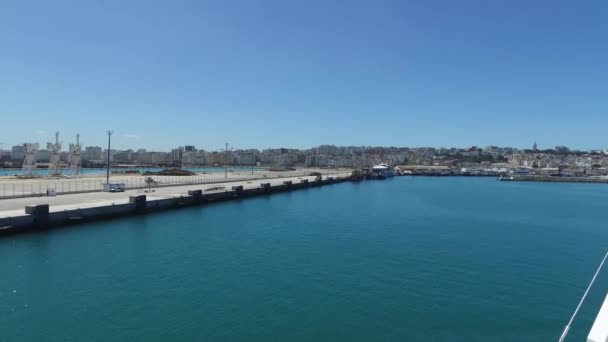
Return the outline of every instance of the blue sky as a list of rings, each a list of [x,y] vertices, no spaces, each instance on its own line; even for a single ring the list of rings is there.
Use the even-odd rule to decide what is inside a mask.
[[[114,146],[163,150],[190,143],[209,150],[220,149],[227,140],[236,148],[296,147],[305,148],[320,144],[415,146],[443,146],[498,145],[528,147],[536,140],[541,148],[562,144],[582,149],[608,148],[608,1],[479,0],[359,1],[282,0],[278,1],[46,1],[4,0],[0,5],[0,141],[6,144],[51,140],[54,130],[60,130],[65,144],[79,131],[84,145],[102,145],[108,128],[115,130]]]

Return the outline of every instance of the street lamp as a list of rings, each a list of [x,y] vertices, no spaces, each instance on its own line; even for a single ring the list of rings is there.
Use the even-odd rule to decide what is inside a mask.
[[[225,143],[225,178],[227,178],[228,166],[228,149],[229,143]]]
[[[110,166],[110,156],[111,140],[111,136],[114,132],[112,130],[108,130],[107,132],[108,136],[108,140],[107,159],[107,166],[106,179],[106,183],[109,184]]]

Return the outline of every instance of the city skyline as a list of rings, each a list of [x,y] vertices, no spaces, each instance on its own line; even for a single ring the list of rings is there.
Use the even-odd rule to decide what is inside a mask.
[[[481,148],[482,149],[487,147],[512,148],[519,150],[550,150],[556,147],[563,146],[575,151],[603,151],[608,150],[608,147],[592,148],[585,149],[563,144],[558,144],[550,146],[546,146],[533,140],[530,144],[521,146],[513,145],[481,144],[470,144],[465,146],[449,145],[444,146],[432,145],[372,145],[350,144],[346,145],[331,143],[318,143],[311,146],[298,147],[283,145],[261,147],[253,146],[235,146],[228,142],[230,150],[257,150],[261,151],[269,149],[279,149],[283,148],[306,151],[322,146],[349,147],[364,148],[411,148],[416,149],[423,148],[446,149],[467,149],[473,147]],[[168,142],[167,148],[154,148],[138,145],[129,145],[130,141],[126,139],[123,144],[120,144],[120,138],[116,139],[116,134],[112,134],[112,147],[110,149],[123,151],[130,150],[134,151],[143,150],[150,152],[171,152],[171,150],[179,147],[194,146],[199,150],[203,150],[209,152],[221,152],[225,150],[225,143],[217,144],[210,146],[205,146],[197,144],[193,142],[184,142],[172,144]],[[36,139],[25,140],[20,143],[14,143],[0,142],[0,151],[10,151],[11,147],[16,146],[20,146],[26,143],[38,144],[40,150],[46,150],[45,146],[53,140],[42,138]],[[104,135],[105,141],[102,140],[100,144],[87,143],[86,140],[81,144],[84,147],[100,147],[104,150],[107,150],[107,135]],[[67,151],[66,145],[74,140],[69,138],[59,140],[64,146],[63,151]],[[119,141],[118,145],[115,140]]]
[[[520,150],[510,147],[488,146],[483,148],[475,147],[461,149],[457,148],[438,148],[373,147],[322,145],[306,150],[280,148],[259,150],[255,149],[234,150],[226,146],[224,150],[213,151],[201,149],[193,145],[178,146],[170,151],[128,150],[113,149],[108,151],[99,146],[86,146],[82,152],[78,148],[74,153],[65,151],[38,149],[39,146],[13,146],[10,151],[0,152],[0,159],[4,167],[14,168],[22,165],[23,172],[34,173],[38,166],[49,169],[60,170],[68,165],[73,172],[85,168],[97,168],[109,166],[107,156],[110,156],[110,163],[119,167],[142,167],[187,168],[226,165],[250,167],[257,166],[269,166],[281,170],[292,169],[296,167],[363,168],[384,163],[391,165],[401,165],[419,174],[464,175],[499,175],[509,171],[523,175],[608,176],[608,150],[598,151],[574,151],[565,146],[556,146],[552,149],[539,149],[536,143],[529,149]],[[58,145],[48,144],[53,147]]]

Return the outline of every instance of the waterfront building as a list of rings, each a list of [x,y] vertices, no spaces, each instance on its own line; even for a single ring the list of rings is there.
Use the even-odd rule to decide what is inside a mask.
[[[465,151],[461,152],[462,155],[466,157],[476,157],[480,155],[482,150],[475,146],[474,146]]]
[[[114,149],[110,149],[110,161],[113,162],[115,161],[115,155],[118,151]],[[105,162],[107,162],[108,156],[108,150],[106,149],[104,149],[102,155],[104,163]]]
[[[522,155],[518,153],[513,153],[510,158],[509,160],[512,167],[518,167],[522,165]]]
[[[11,158],[11,151],[6,150],[0,150],[0,162],[9,162]]]
[[[88,146],[84,148],[86,149],[82,155],[82,160],[87,161],[101,161],[104,159],[103,156],[103,151],[101,147],[97,146]]]
[[[18,146],[13,146],[11,149],[10,157],[11,161],[16,162],[21,162],[24,160],[25,156],[25,149],[24,145],[16,145]]]
[[[318,163],[318,156],[314,155],[308,155],[306,158],[305,163],[305,167],[315,167],[319,166]]]
[[[133,151],[129,149],[130,150],[120,151],[116,152],[113,157],[114,157],[114,161],[118,163],[129,163],[133,161],[134,159],[134,153]]]
[[[181,147],[175,148],[177,149],[172,149],[171,154],[171,163],[181,163],[182,157],[182,153],[184,152],[184,148],[180,146]]]
[[[224,160],[224,155],[223,153],[219,153],[216,151],[212,152],[207,155],[207,164],[212,165],[219,165],[223,164]]]
[[[59,159],[61,162],[65,163],[69,163],[70,159],[70,153],[66,151],[62,151],[64,152],[60,152]]]
[[[240,165],[256,165],[257,161],[257,154],[255,151],[251,150],[246,151],[240,150],[234,152],[234,158],[236,159],[236,163]]]
[[[167,161],[167,157],[169,154],[165,152],[149,152],[145,151],[147,152],[138,152],[136,161],[139,163],[144,164],[153,164],[157,165],[161,164],[165,164],[169,161]]]
[[[530,174],[530,168],[526,167],[521,167],[514,169],[513,172],[516,175],[525,176]]]
[[[137,162],[143,164],[152,164],[153,162],[153,158],[154,152],[139,152],[138,150],[137,157]]]
[[[38,150],[36,154],[36,161],[40,163],[46,163],[50,162],[52,153],[53,152],[47,149],[41,149],[43,150]]]
[[[197,165],[203,165],[207,164],[207,157],[208,153],[206,151],[202,150],[196,150],[194,153],[194,164]]]
[[[266,150],[262,151],[260,157],[260,161],[264,163],[269,163],[275,165],[288,166],[292,166],[299,160],[297,155],[299,151],[294,149],[289,149],[281,148],[277,149]],[[302,159],[305,161],[305,158]]]
[[[181,162],[183,165],[194,165],[196,160],[196,152],[190,149],[191,150],[186,150],[182,153],[182,157]]]
[[[333,155],[337,154],[338,149],[337,148],[335,145],[320,145],[317,149],[319,154],[326,154]]]

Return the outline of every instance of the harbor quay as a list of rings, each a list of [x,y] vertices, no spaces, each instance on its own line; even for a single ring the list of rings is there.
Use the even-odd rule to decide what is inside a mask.
[[[608,177],[566,177],[544,176],[538,176],[532,175],[526,176],[522,176],[514,175],[516,176],[499,177],[498,180],[503,181],[515,181],[538,182],[544,182],[567,183],[595,183],[608,184]]]
[[[350,180],[351,172],[339,172],[316,176],[296,176],[268,179],[243,180],[211,183],[197,186],[193,185],[177,185],[151,189],[134,189],[119,193],[97,192],[70,194],[53,197],[40,197],[20,198],[7,201],[0,201],[0,234],[9,234],[48,229],[53,227],[131,215],[142,214],[193,205],[202,205],[215,202],[307,188],[327,185]]]
[[[264,170],[247,171],[241,170],[224,172],[198,173],[188,176],[177,176],[155,175],[149,176],[138,174],[127,174],[111,175],[110,182],[124,184],[126,189],[140,189],[147,188],[151,185],[145,182],[147,178],[153,180],[153,187],[159,188],[178,185],[189,185],[248,180],[255,179],[266,179],[301,176],[306,176],[314,172],[325,174],[346,171],[348,169],[327,169],[307,168],[280,172]],[[56,194],[68,194],[94,192],[103,192],[103,184],[107,182],[105,174],[84,174],[77,177],[54,177],[20,178],[13,176],[0,176],[0,199],[12,199],[24,197],[30,197],[47,196],[50,189]],[[0,200],[0,210],[3,206]]]

